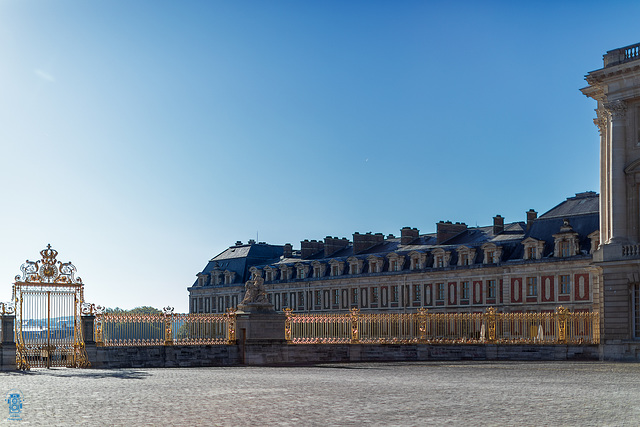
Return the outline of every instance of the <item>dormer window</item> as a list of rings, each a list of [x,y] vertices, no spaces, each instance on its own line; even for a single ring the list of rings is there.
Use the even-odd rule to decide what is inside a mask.
[[[590,254],[592,254],[599,248],[600,244],[600,237],[599,230],[596,230],[587,236],[590,240],[591,245],[590,246]]]
[[[313,272],[313,277],[315,278],[319,278],[324,277],[324,276],[326,269],[326,264],[318,261],[314,261],[312,262]]]
[[[384,258],[373,255],[370,255],[367,259],[369,266],[369,272],[372,273],[381,273],[384,263]]]
[[[555,241],[554,248],[554,257],[570,257],[579,254],[579,246],[578,233],[574,231],[568,219],[564,219],[562,227],[561,226],[559,233],[553,235]]]
[[[287,280],[291,280],[293,275],[293,269],[291,266],[287,265],[282,265],[283,266],[280,266],[281,275],[280,273],[281,280],[285,281]]]
[[[502,247],[498,246],[493,243],[487,243],[481,246],[481,250],[482,248],[484,254],[483,263],[486,264],[494,264],[500,262],[502,254]]]
[[[214,269],[211,273],[211,281],[213,285],[217,286],[222,284],[223,280],[223,273],[222,271],[218,269]]]
[[[231,284],[235,282],[236,273],[232,271],[226,270],[225,269],[224,276],[225,284]]]
[[[266,266],[268,267],[265,267],[265,281],[270,282],[276,280],[277,273],[277,269],[270,266]]]
[[[433,250],[434,261],[434,265],[433,263],[434,268],[441,268],[449,266],[451,256],[450,251],[446,251],[441,248]]]
[[[347,260],[349,268],[349,273],[350,275],[361,274],[363,269],[364,261],[355,257],[349,257]]]
[[[308,265],[300,263],[296,263],[296,271],[297,279],[303,279],[307,278],[309,267]]]
[[[417,270],[424,269],[426,266],[426,254],[421,252],[415,251],[413,251],[409,253],[410,265],[410,270]]]
[[[198,286],[207,286],[208,284],[208,282],[209,276],[205,274],[202,274],[198,276]]]
[[[458,266],[463,266],[470,265],[474,264],[476,252],[476,250],[467,246],[462,246],[457,248],[458,256]]]
[[[343,274],[344,268],[344,262],[333,259],[329,261],[329,264],[331,268],[330,272],[331,276],[339,276]]]
[[[541,259],[543,254],[544,248],[544,241],[540,240],[531,237],[527,237],[529,238],[523,240],[522,243],[524,246],[524,252],[523,259],[528,260],[532,260]]]
[[[389,261],[388,271],[395,271],[393,272],[401,271],[403,267],[405,261],[405,257],[396,253],[391,253],[387,255],[387,257]]]

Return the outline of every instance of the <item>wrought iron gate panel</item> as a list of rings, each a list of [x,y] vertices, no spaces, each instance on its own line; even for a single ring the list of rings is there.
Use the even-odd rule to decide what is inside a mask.
[[[40,252],[43,258],[36,262],[28,261],[21,266],[22,276],[16,276],[13,291],[13,297],[16,310],[16,362],[18,369],[28,369],[32,367],[83,367],[88,365],[82,333],[81,307],[83,303],[83,285],[81,279],[74,277],[75,267],[70,263],[62,263],[56,260],[57,252],[49,246]]]

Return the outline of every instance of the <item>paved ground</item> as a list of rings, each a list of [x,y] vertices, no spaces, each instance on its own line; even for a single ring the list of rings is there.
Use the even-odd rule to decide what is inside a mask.
[[[291,426],[326,425],[568,425],[577,426],[598,425],[640,425],[640,364],[541,362],[512,363],[474,362],[451,363],[433,362],[429,363],[364,364],[342,364],[294,368],[242,368],[83,370],[66,369],[36,370],[25,373],[0,373],[0,397],[11,389],[19,389],[24,397],[22,421],[9,424],[52,425],[220,425],[224,426],[279,425]],[[8,417],[8,404],[0,401],[2,422]]]

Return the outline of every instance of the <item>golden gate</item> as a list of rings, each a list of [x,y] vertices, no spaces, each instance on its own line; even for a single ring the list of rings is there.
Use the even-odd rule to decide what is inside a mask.
[[[12,296],[16,314],[15,330],[16,340],[16,364],[18,369],[27,369],[41,367],[87,367],[89,363],[86,355],[82,333],[81,309],[84,302],[82,279],[75,277],[76,268],[71,262],[63,263],[56,260],[58,252],[49,246],[40,252],[42,259],[38,261],[26,261],[21,267],[22,275],[16,276]]]

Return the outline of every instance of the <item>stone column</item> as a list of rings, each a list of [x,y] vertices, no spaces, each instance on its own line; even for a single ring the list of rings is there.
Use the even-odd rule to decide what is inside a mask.
[[[85,344],[91,344],[95,345],[94,327],[95,315],[84,315],[80,318],[82,318],[82,328],[83,336]]]
[[[596,109],[597,117],[593,122],[598,128],[600,139],[600,192],[599,207],[600,245],[608,243],[610,238],[610,232],[608,215],[609,213],[609,178],[609,162],[608,125],[608,113],[602,108]]]
[[[625,166],[626,142],[625,132],[626,122],[626,104],[623,100],[605,104],[605,109],[609,112],[611,119],[608,127],[609,131],[609,143],[611,148],[610,153],[610,173],[608,179],[610,180],[611,214],[611,238],[609,243],[616,244],[623,244],[627,242],[628,233],[627,230],[627,208],[626,179],[624,170]]]
[[[82,330],[84,342],[85,349],[88,361],[92,365],[90,366],[96,367],[97,363],[97,348],[95,338],[94,327],[95,315],[82,315],[81,318]]]
[[[0,317],[2,332],[0,350],[0,370],[5,371],[12,370],[16,370],[16,346],[14,338],[14,329],[15,315],[3,315]]]

